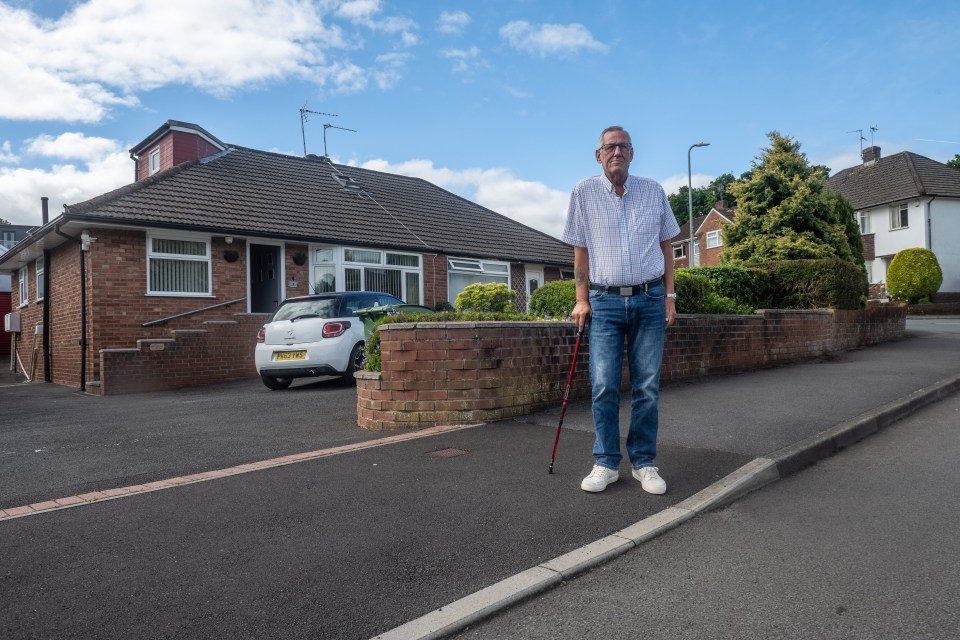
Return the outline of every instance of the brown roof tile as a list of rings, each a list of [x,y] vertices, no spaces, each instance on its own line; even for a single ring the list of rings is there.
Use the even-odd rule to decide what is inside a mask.
[[[65,208],[64,218],[201,230],[216,233],[270,237],[313,242],[341,243],[526,262],[572,265],[573,249],[557,239],[458,196],[421,179],[335,164],[317,156],[297,157],[234,146],[221,154],[183,164],[97,198]],[[352,178],[363,188],[363,194],[346,193],[333,174]]]

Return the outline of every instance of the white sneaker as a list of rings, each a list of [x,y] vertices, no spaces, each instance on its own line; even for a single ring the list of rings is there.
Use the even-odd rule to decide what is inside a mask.
[[[647,466],[632,470],[633,477],[639,481],[646,492],[659,495],[666,493],[666,483],[659,475],[657,467]]]
[[[619,480],[619,472],[599,465],[595,465],[590,474],[581,482],[581,489],[588,492],[601,492],[610,484]]]

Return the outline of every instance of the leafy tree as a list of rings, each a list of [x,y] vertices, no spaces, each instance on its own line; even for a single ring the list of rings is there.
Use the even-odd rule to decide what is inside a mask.
[[[776,260],[824,258],[837,258],[863,267],[862,244],[853,208],[840,194],[824,190],[829,169],[821,165],[810,166],[797,141],[773,131],[768,134],[771,143],[756,160],[748,177],[730,185],[729,189],[736,199],[738,207],[735,222],[724,227],[724,243],[723,262],[730,264],[758,264]]]
[[[956,169],[960,169],[960,153],[957,153],[953,159],[949,160],[946,164]]]
[[[0,225],[7,225],[11,224],[9,221],[3,218],[0,218]]]
[[[693,213],[695,218],[707,214],[718,200],[725,200],[730,207],[735,206],[736,201],[727,189],[736,179],[732,173],[726,173],[716,178],[704,187],[696,187],[692,190],[693,198]],[[669,203],[679,224],[685,224],[688,219],[689,207],[688,194],[689,190],[687,186],[682,186],[677,193],[668,196]]]

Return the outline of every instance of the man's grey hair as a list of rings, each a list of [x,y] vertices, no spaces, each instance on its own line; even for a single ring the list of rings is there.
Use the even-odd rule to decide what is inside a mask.
[[[630,138],[630,134],[622,126],[614,125],[606,128],[602,131],[599,137],[597,149],[603,147],[603,139],[606,133],[611,132],[620,131],[624,133]]]

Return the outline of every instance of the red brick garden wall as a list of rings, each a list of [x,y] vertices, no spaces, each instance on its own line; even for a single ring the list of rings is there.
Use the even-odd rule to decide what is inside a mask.
[[[382,371],[357,373],[358,424],[363,428],[388,429],[485,422],[527,414],[561,401],[569,372],[576,336],[573,325],[565,322],[455,323],[388,324],[381,327]],[[855,348],[900,338],[905,330],[906,308],[900,305],[875,305],[861,311],[826,310],[820,311],[764,310],[750,316],[681,315],[667,334],[662,380],[667,381],[748,370],[809,359],[835,351]],[[589,350],[586,339],[581,345],[571,397],[584,397],[589,394],[588,366]]]
[[[140,339],[131,347],[99,350],[100,384],[88,386],[88,392],[104,395],[112,394],[164,390],[252,377],[257,375],[253,357],[257,331],[271,315],[239,313],[227,320],[214,320],[197,323],[197,329],[171,329],[164,338]]]

